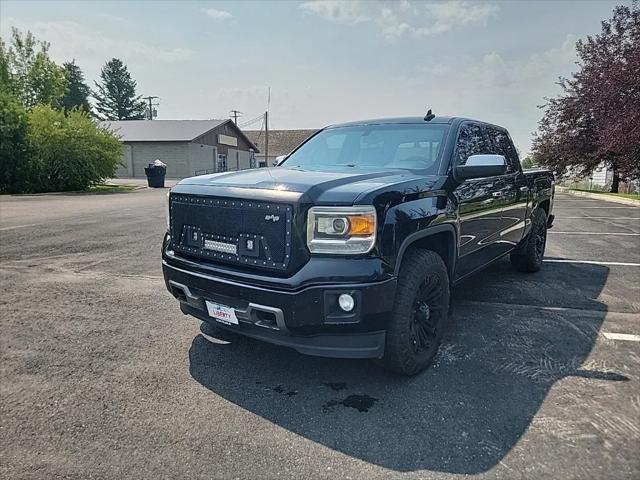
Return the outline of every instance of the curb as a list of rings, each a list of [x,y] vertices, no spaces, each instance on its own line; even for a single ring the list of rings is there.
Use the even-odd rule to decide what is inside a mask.
[[[50,196],[74,196],[97,195],[117,195],[129,193],[132,193],[149,188],[145,186],[135,186],[131,185],[134,189],[127,191],[116,192],[84,191],[73,191],[51,192],[28,193],[6,194],[1,194],[0,198],[11,197],[27,197]],[[108,186],[122,186],[120,185],[114,184]]]
[[[129,184],[115,184],[107,183],[104,185],[116,187],[123,186],[132,187],[132,191],[134,191],[148,189],[149,187],[145,185]]]
[[[611,195],[596,193],[583,192],[579,191],[572,190],[566,187],[556,186],[556,190],[561,193],[564,193],[576,196],[588,198],[601,200],[610,202],[623,204],[640,207],[640,201],[636,201],[636,200],[618,197]]]

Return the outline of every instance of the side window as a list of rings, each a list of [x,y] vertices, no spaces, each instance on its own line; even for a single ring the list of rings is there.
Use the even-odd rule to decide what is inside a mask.
[[[517,153],[507,133],[500,129],[488,125],[487,131],[493,145],[493,153],[499,154],[505,157],[507,164],[507,173],[514,173],[518,171],[518,158]]]
[[[486,137],[481,126],[477,124],[465,123],[460,128],[456,147],[455,160],[457,165],[464,165],[466,162],[469,156],[477,154],[486,154],[491,153],[491,146]]]

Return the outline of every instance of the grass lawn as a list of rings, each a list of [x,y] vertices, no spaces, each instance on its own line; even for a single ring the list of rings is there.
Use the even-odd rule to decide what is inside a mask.
[[[614,193],[584,189],[570,189],[572,190],[592,193],[613,196],[627,198],[640,201],[640,194],[634,193]]]
[[[124,193],[134,191],[137,187],[134,185],[124,185],[102,184],[98,184],[88,188],[85,192],[88,193]]]

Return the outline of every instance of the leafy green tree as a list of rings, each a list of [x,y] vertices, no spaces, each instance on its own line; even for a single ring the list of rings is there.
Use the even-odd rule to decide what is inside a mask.
[[[30,189],[29,181],[31,173],[31,165],[27,138],[28,132],[27,112],[24,106],[9,92],[2,90],[0,94],[0,193],[15,193]]]
[[[533,157],[529,155],[522,160],[522,167],[525,168],[533,168],[537,166],[537,165]]]
[[[122,120],[145,119],[145,103],[141,100],[141,96],[136,93],[136,83],[132,78],[125,64],[120,59],[114,58],[105,64],[101,71],[100,77],[101,83],[95,82],[97,90],[93,92],[93,96],[96,102],[95,108],[100,118],[107,120]]]
[[[74,108],[80,108],[89,113],[91,109],[89,101],[90,89],[85,83],[83,73],[79,66],[75,64],[75,61],[63,63],[63,65],[67,81],[67,89],[62,100],[62,105],[66,112],[68,112]]]
[[[614,8],[612,18],[602,22],[600,33],[577,42],[578,70],[569,78],[560,78],[562,93],[558,96],[547,100],[544,113],[533,141],[533,152],[536,159],[560,173],[575,172],[586,175],[602,165],[608,166],[614,172],[610,191],[617,192],[620,179],[638,179],[640,175],[640,82],[640,1],[633,0],[630,5],[620,5]]]
[[[10,74],[9,55],[4,41],[0,37],[0,92],[8,92],[13,91],[13,87]]]
[[[84,190],[113,176],[121,161],[122,146],[118,138],[105,128],[98,125],[86,112],[77,109],[71,110],[68,114],[45,105],[34,107],[28,116],[29,120],[28,140],[32,151],[33,174],[31,191],[71,191]]]
[[[27,108],[31,108],[36,105],[43,104],[48,104],[60,109],[67,86],[67,82],[64,68],[56,64],[49,56],[49,43],[37,40],[31,32],[23,34],[13,26],[11,43],[5,54],[3,46],[2,61],[7,63],[7,75],[13,91]]]

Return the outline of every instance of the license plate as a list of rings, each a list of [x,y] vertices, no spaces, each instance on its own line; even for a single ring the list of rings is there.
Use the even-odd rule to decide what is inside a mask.
[[[208,301],[206,301],[206,305],[209,315],[216,320],[221,323],[229,325],[238,325],[238,320],[235,314],[235,310],[233,308],[223,305]]]

